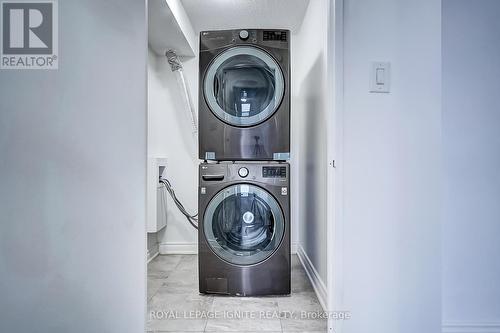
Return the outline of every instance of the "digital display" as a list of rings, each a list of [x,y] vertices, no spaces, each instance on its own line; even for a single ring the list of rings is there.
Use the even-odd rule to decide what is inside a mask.
[[[287,35],[286,31],[264,31],[263,34],[263,40],[266,41],[287,41]]]
[[[266,178],[286,178],[286,167],[263,167],[263,177]]]

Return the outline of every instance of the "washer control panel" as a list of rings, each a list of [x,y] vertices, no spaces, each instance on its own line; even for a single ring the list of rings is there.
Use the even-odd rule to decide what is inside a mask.
[[[246,162],[242,163],[230,162],[221,162],[219,163],[201,163],[199,168],[199,184],[201,191],[209,192],[207,188],[216,184],[220,184],[232,182],[249,183],[253,182],[282,187],[289,187],[289,163],[273,162],[266,163],[258,162]],[[202,189],[206,186],[206,190]]]
[[[262,168],[262,176],[265,178],[286,178],[286,167],[282,166],[266,166]]]
[[[241,167],[238,171],[239,176],[243,178],[247,177],[249,173],[249,170],[245,167]]]

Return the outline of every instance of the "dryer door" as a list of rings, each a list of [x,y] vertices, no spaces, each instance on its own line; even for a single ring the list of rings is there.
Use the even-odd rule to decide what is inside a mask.
[[[284,79],[280,66],[268,53],[256,47],[241,46],[228,49],[216,57],[207,70],[204,81],[204,92],[205,98],[212,112],[220,119],[234,126],[250,126],[255,125],[269,118],[276,111],[280,104],[284,93]]]
[[[247,184],[237,184],[224,189],[214,196],[206,209],[203,222],[204,233],[209,245],[216,255],[230,263],[238,265],[250,265],[258,263],[269,257],[279,246],[283,237],[285,228],[283,215],[278,203],[271,194],[259,187]]]

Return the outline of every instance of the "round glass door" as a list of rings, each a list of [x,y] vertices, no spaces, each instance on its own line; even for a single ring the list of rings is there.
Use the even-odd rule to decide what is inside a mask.
[[[216,255],[230,263],[240,265],[250,265],[258,263],[269,257],[278,247],[284,234],[284,219],[280,208],[276,200],[267,192],[259,187],[247,184],[237,184],[222,190],[211,200],[206,210],[203,222],[204,232],[209,245]]]
[[[255,47],[242,46],[229,49],[218,56],[210,66],[205,77],[204,86],[204,92],[206,100],[213,113],[222,120],[232,125],[239,126],[251,126],[259,123],[270,117],[276,110],[280,104],[284,93],[284,81],[282,72],[278,64],[269,54]]]

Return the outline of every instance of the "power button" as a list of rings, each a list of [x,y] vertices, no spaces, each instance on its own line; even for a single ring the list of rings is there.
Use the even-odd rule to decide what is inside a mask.
[[[247,177],[249,173],[249,170],[247,168],[243,167],[238,170],[238,172],[239,176],[243,178]]]
[[[241,30],[239,33],[239,35],[240,39],[244,40],[248,39],[249,35],[249,32],[246,30]]]

